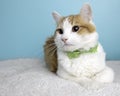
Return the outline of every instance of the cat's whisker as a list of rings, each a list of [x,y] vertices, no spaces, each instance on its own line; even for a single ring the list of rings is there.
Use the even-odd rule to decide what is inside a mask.
[[[51,56],[53,56],[57,50],[58,49],[54,49],[53,51],[48,54]]]
[[[51,44],[47,44],[50,45],[54,45],[56,43],[49,43]]]
[[[55,46],[55,43],[52,43],[46,46],[47,48]]]
[[[56,48],[52,51],[51,56],[53,56],[57,50],[57,48]]]
[[[51,38],[51,40],[54,40],[56,38]]]
[[[54,47],[50,49],[48,54],[50,54],[55,50],[58,48],[56,47]]]
[[[57,47],[55,46],[51,46],[53,47],[49,47],[49,51],[51,51]]]

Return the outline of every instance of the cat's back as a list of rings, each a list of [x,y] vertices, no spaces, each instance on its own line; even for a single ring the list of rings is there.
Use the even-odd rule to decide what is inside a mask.
[[[44,58],[46,63],[50,69],[50,71],[55,72],[57,71],[57,48],[54,41],[54,36],[52,36],[46,40],[44,47]]]

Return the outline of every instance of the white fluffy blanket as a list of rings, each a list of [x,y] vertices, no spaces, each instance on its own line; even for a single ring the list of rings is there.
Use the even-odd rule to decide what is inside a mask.
[[[0,61],[0,96],[120,96],[120,61],[107,61],[108,66],[110,66],[114,69],[116,76],[115,74],[115,79],[114,83],[105,85],[106,86],[99,88],[101,89],[87,89],[74,82],[67,80],[62,79],[57,76],[51,72],[49,72],[43,60],[35,59],[18,59],[14,60]]]

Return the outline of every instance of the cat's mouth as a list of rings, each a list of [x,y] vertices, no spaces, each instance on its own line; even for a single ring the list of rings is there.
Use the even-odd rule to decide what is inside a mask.
[[[68,44],[66,43],[62,46],[67,47],[74,46],[74,44]]]
[[[67,51],[72,51],[76,49],[76,45],[74,44],[69,44],[65,43],[62,47],[62,50]]]

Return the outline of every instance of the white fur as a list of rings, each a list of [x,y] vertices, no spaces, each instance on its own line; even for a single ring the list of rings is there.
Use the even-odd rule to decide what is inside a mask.
[[[114,77],[114,73],[111,68],[107,67],[105,61],[105,53],[102,47],[98,41],[98,36],[97,32],[94,32],[90,34],[84,35],[80,35],[76,33],[78,32],[72,32],[72,26],[67,19],[63,22],[63,24],[64,34],[60,34],[58,33],[55,38],[55,42],[58,48],[57,50],[58,60],[58,66],[57,75],[63,78],[75,81],[84,84],[81,82],[90,82],[88,81],[101,82],[108,83],[113,81]],[[82,54],[77,58],[73,59],[69,59],[65,51],[73,51],[77,49],[81,49],[89,50],[90,48],[96,46],[94,45],[98,44],[97,52],[95,53],[88,53]],[[64,38],[69,39],[65,42],[64,42],[60,39]],[[91,23],[92,25],[92,21],[90,21]]]

